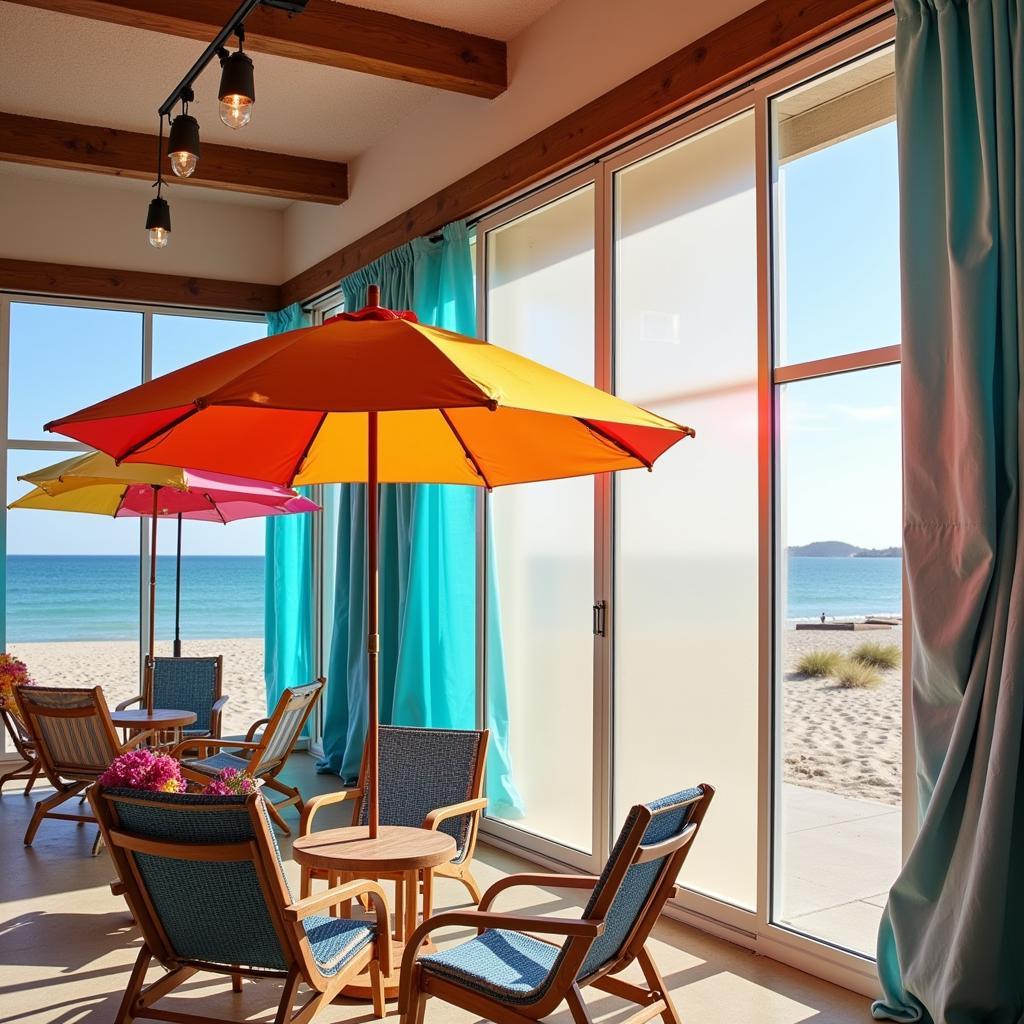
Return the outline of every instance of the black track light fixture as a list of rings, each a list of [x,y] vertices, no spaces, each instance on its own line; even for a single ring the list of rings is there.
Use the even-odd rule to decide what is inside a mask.
[[[227,126],[233,129],[242,128],[250,122],[255,98],[253,62],[244,51],[244,25],[239,25],[235,31],[239,45],[238,50],[232,54],[222,48],[219,52],[222,73],[218,94],[220,119]]]
[[[200,154],[199,123],[188,112],[188,106],[195,96],[190,88],[183,91],[181,112],[171,122],[168,143],[168,153],[173,173],[179,177],[190,177],[195,171]]]
[[[163,136],[165,115],[161,114],[160,121],[160,130],[158,136],[157,179],[153,186],[157,188],[157,195],[151,201],[148,208],[146,222],[146,228],[151,246],[158,249],[164,248],[169,244],[171,227],[169,203],[162,197],[163,178],[161,169],[163,156]]]

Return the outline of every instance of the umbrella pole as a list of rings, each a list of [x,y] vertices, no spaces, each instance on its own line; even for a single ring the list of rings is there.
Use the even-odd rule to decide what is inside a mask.
[[[175,620],[175,633],[173,647],[173,655],[176,659],[181,657],[180,620],[181,578],[182,536],[182,516],[180,512],[177,516],[177,540],[176,573]]]
[[[378,628],[378,413],[372,410],[368,415],[368,463],[366,505],[367,544],[368,700],[367,764],[368,782],[368,816],[369,838],[377,838],[379,825],[379,768],[378,745],[379,710],[378,681],[378,662],[380,643]]]
[[[146,702],[147,712],[151,715],[153,711],[153,681],[155,646],[155,611],[157,560],[157,524],[159,504],[159,485],[154,485],[153,490],[153,507],[151,529],[150,577],[149,586],[149,647],[145,669],[144,689]]]

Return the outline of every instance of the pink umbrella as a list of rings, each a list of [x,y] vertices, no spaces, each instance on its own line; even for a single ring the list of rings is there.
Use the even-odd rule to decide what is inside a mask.
[[[154,656],[157,522],[160,517],[174,517],[178,521],[177,544],[174,657],[181,655],[180,620],[182,520],[187,519],[225,524],[242,519],[318,511],[318,505],[291,489],[275,484],[221,474],[145,464],[118,464],[101,452],[89,452],[46,468],[18,477],[35,485],[35,489],[8,507],[81,512],[126,517],[151,517],[150,627],[147,673],[151,671]]]

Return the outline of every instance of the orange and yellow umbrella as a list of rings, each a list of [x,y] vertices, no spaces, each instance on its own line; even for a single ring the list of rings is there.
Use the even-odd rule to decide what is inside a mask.
[[[377,482],[469,484],[488,487],[652,466],[661,454],[693,431],[494,344],[418,323],[414,315],[380,308],[377,289],[371,288],[366,309],[336,317],[320,326],[296,330],[247,344],[187,366],[51,423],[46,428],[92,445],[121,461],[175,465],[265,480],[286,486],[335,482],[367,482],[370,726],[368,741],[371,834],[376,834],[377,522]]]

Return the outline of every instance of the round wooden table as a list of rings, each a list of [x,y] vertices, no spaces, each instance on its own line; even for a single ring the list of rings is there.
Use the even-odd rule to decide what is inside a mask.
[[[385,993],[390,997],[397,995],[401,961],[406,943],[416,929],[418,917],[419,879],[422,875],[425,909],[430,907],[434,868],[453,859],[457,851],[455,839],[446,833],[414,827],[380,826],[376,839],[369,838],[368,826],[352,826],[309,834],[295,839],[292,846],[293,857],[302,868],[302,893],[309,893],[311,868],[327,871],[330,886],[355,878],[375,879],[394,878],[396,887],[395,930],[393,937],[392,974],[384,978]],[[342,990],[345,995],[360,998],[370,998],[371,992],[368,977],[361,976]],[[344,917],[349,915],[351,906],[343,905],[338,910]]]
[[[174,734],[176,743],[181,739],[181,730],[197,721],[197,716],[194,712],[178,709],[166,709],[154,708],[151,712],[144,708],[110,711],[110,718],[115,727],[136,732],[153,729],[163,732],[170,732]]]

